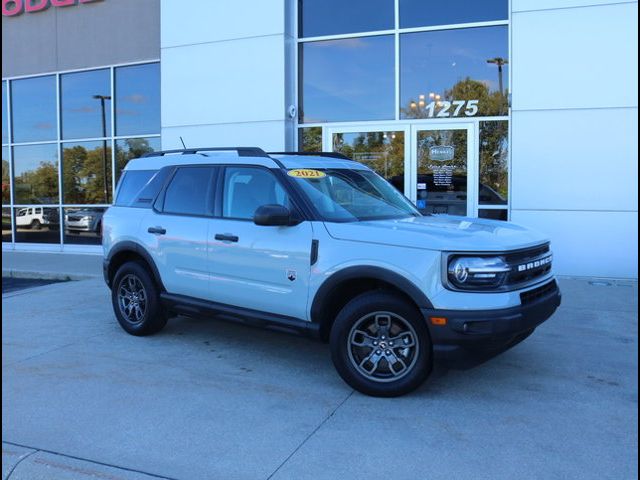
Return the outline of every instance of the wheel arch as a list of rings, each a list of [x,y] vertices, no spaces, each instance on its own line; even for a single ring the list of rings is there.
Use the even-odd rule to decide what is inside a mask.
[[[105,277],[110,288],[115,275],[120,266],[129,261],[137,261],[142,263],[147,266],[154,280],[161,291],[166,291],[162,282],[159,271],[152,257],[146,249],[138,243],[131,241],[124,241],[112,248],[108,256],[105,261]]]
[[[319,324],[320,337],[326,341],[336,316],[347,303],[356,296],[362,293],[380,289],[393,292],[406,299],[418,308],[433,308],[432,304],[423,291],[410,280],[400,274],[381,267],[369,266],[357,266],[346,268],[331,275],[319,288],[314,297],[310,311],[311,321]]]

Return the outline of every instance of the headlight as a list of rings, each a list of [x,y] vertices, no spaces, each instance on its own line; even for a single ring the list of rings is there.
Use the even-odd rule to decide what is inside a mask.
[[[498,256],[494,257],[451,256],[449,260],[447,271],[448,280],[452,286],[461,289],[470,290],[492,288],[502,285],[510,269],[503,258]]]
[[[91,216],[86,215],[82,217],[82,221],[90,221],[94,218]]]

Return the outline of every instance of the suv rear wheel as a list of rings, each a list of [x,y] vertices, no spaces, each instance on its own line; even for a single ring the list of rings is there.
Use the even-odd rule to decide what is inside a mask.
[[[127,262],[119,268],[114,278],[112,292],[112,303],[117,320],[124,330],[133,335],[140,336],[152,334],[158,332],[166,325],[168,317],[161,307],[158,288],[145,267],[137,262]]]
[[[369,292],[360,295],[349,302],[338,315],[331,331],[330,342],[333,362],[340,375],[350,386],[364,394],[385,397],[398,396],[409,392],[421,385],[431,372],[432,364],[432,351],[430,338],[425,322],[417,309],[399,296],[386,292]]]

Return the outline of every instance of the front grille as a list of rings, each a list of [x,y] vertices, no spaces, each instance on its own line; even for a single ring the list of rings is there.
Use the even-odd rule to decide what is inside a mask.
[[[74,216],[68,216],[68,221],[75,222],[81,221],[82,219],[82,217]]]
[[[521,293],[520,297],[522,305],[529,304],[557,290],[557,285],[555,280],[553,280],[546,284],[532,290]]]
[[[511,269],[505,281],[505,285],[510,286],[522,285],[534,282],[538,279],[550,273],[552,265],[552,255],[550,251],[549,243],[541,246],[506,254],[504,259]]]

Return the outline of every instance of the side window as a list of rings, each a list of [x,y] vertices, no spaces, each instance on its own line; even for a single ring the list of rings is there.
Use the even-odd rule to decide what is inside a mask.
[[[117,191],[116,206],[125,206],[143,208],[151,208],[152,203],[155,198],[162,188],[167,177],[172,171],[170,167],[166,167],[158,171],[152,170],[143,170],[139,171],[133,170],[125,172],[120,181],[120,185]]]
[[[125,172],[121,178],[119,186],[117,190],[117,195],[115,205],[120,206],[128,206],[136,199],[137,195],[141,190],[149,181],[154,175],[157,172],[153,170],[130,170]]]
[[[263,168],[241,167],[228,167],[225,171],[222,216],[228,218],[245,219],[252,220],[257,207],[269,204],[279,204],[290,208],[290,201],[288,195],[273,173]]]
[[[182,167],[177,170],[166,190],[163,212],[170,213],[188,215],[206,215],[212,213],[213,195],[212,182],[214,171],[214,167]]]

